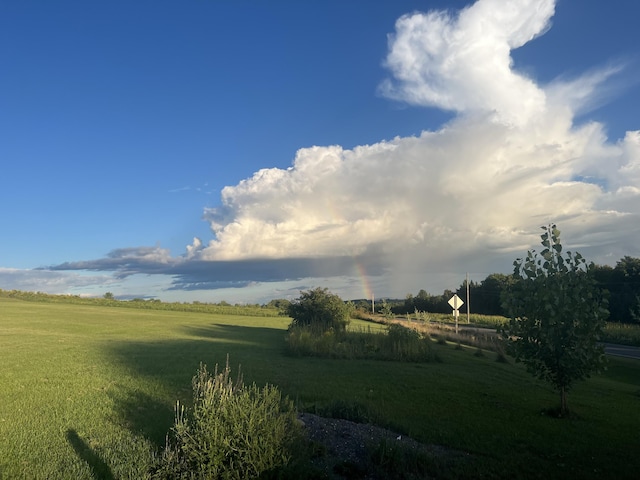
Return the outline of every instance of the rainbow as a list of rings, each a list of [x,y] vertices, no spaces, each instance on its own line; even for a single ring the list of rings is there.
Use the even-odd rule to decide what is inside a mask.
[[[366,299],[373,299],[373,293],[372,288],[370,284],[369,279],[366,273],[366,270],[362,262],[361,262],[356,258],[354,258],[357,273],[360,280],[362,284],[364,297]]]
[[[364,298],[366,299],[373,300],[373,291],[363,262],[356,256],[352,255],[355,265],[357,275],[362,284]],[[327,199],[325,205],[329,213],[332,220],[340,224],[346,223],[345,218],[337,207],[333,199]]]

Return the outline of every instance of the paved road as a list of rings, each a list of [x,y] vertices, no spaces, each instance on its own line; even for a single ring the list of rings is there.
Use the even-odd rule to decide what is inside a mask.
[[[640,360],[640,347],[620,345],[616,344],[604,343],[605,350],[605,354],[612,356],[616,356],[636,359]],[[496,335],[497,333],[495,329],[489,328],[470,326],[460,322],[459,327],[460,330],[468,330],[489,335]]]
[[[616,344],[604,343],[605,350],[605,354],[612,356],[616,356],[636,359],[640,360],[640,347],[630,346]],[[471,327],[460,324],[460,330],[472,330],[487,334],[496,334],[495,329]]]
[[[639,359],[640,361],[640,347],[627,346],[623,345],[611,344],[604,344],[605,348],[605,352],[607,355],[624,357],[628,358]]]

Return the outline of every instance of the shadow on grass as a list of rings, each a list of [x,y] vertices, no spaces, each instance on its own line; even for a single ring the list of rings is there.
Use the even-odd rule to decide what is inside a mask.
[[[110,468],[104,460],[80,437],[74,429],[68,429],[66,433],[67,440],[81,460],[82,459],[90,468],[94,479],[113,480],[114,478]]]
[[[228,354],[232,370],[237,371],[237,365],[242,364],[242,372],[248,372],[244,365],[257,365],[259,369],[284,347],[284,331],[276,328],[253,327],[217,324],[206,326],[185,326],[182,331],[191,338],[143,342],[118,342],[108,348],[107,354],[111,361],[121,366],[135,377],[141,377],[140,388],[121,387],[110,392],[114,403],[115,420],[137,435],[143,436],[158,446],[164,446],[166,435],[174,420],[174,407],[176,400],[189,406],[192,398],[191,381],[201,363],[206,363],[212,372],[216,364],[224,366]]]
[[[158,447],[163,446],[167,435],[174,421],[174,411],[173,406],[169,401],[165,401],[143,392],[124,389],[111,395],[114,403],[114,422],[122,425],[137,436],[145,438]]]

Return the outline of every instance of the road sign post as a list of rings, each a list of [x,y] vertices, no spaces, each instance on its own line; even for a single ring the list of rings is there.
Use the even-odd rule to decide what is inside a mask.
[[[464,301],[456,294],[454,294],[448,301],[449,305],[453,308],[453,316],[455,317],[456,333],[457,335],[458,333],[458,325],[459,309],[464,303]]]

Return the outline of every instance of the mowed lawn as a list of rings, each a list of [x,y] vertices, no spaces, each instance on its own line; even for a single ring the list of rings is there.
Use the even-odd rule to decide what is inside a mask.
[[[568,398],[575,418],[563,421],[541,414],[542,409],[557,406],[557,395],[549,386],[530,377],[521,366],[496,362],[494,353],[475,356],[476,350],[433,344],[443,362],[427,364],[289,357],[283,353],[288,318],[233,316],[64,304],[34,303],[11,299],[0,300],[0,478],[57,479],[144,478],[152,452],[161,448],[173,420],[173,406],[177,399],[188,404],[191,397],[191,378],[202,361],[211,368],[229,358],[234,373],[241,363],[245,383],[275,384],[303,410],[340,401],[363,407],[381,424],[424,442],[439,444],[469,453],[462,466],[439,474],[445,477],[524,478],[637,478],[640,471],[640,361],[612,359],[608,371],[576,386]]]

